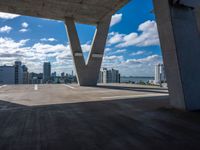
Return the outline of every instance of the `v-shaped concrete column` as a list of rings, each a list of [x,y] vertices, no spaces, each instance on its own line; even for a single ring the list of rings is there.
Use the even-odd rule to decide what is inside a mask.
[[[187,6],[187,3],[180,4],[178,0],[175,4],[173,0],[154,0],[155,11],[160,39],[163,55],[165,68],[168,84],[170,96],[170,103],[176,108],[187,110],[200,110],[200,35],[198,29],[198,21],[196,17],[197,16],[195,10],[192,6]]]
[[[81,46],[74,21],[73,18],[66,18],[65,22],[67,31],[68,31],[68,37],[70,44],[74,63],[76,71],[78,82],[80,86],[96,86],[97,84],[98,78],[103,57],[108,33],[111,19],[111,16],[110,16],[98,23],[96,27],[97,27],[92,44],[92,46],[87,62],[85,62]]]

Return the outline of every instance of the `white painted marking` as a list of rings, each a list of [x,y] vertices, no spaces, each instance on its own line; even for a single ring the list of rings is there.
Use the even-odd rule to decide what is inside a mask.
[[[169,94],[142,94],[140,95],[127,95],[115,96],[105,97],[101,97],[101,99],[111,99],[118,98],[116,99],[130,98],[144,97],[148,97],[153,96],[155,97],[160,96],[166,96]]]
[[[36,84],[35,83],[34,90],[38,90],[38,85]]]
[[[67,87],[69,88],[74,89],[75,89],[75,87],[65,84],[63,85]]]
[[[0,88],[3,88],[7,86],[8,85],[4,85],[0,86]]]
[[[95,58],[102,58],[104,56],[101,54],[92,54],[92,57]]]
[[[84,55],[81,53],[75,53],[74,55],[77,57],[82,57]]]

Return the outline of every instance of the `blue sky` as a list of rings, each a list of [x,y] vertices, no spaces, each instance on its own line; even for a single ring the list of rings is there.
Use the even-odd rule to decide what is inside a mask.
[[[51,61],[52,67],[52,72],[55,71],[59,73],[64,72],[70,73],[73,69],[73,63],[64,23],[60,21],[54,21],[46,19],[42,19],[31,17],[10,14],[0,13],[0,59],[1,57],[0,65],[12,65],[15,60],[20,60],[28,66],[30,73],[31,71],[38,72],[42,72],[42,65],[44,61]],[[113,15],[111,23],[102,67],[119,69],[122,75],[143,76],[153,76],[155,64],[162,62],[161,52],[159,42],[155,17],[151,12],[153,8],[151,0],[134,0]],[[95,26],[76,24],[85,57],[87,57],[89,50],[90,52],[91,43],[95,30]]]

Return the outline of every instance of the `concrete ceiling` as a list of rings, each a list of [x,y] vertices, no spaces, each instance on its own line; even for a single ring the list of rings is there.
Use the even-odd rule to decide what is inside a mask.
[[[4,12],[17,14],[36,17],[53,19],[58,20],[63,20],[67,17],[72,17],[74,18],[76,22],[78,22],[86,24],[95,24],[104,19],[107,15],[111,15],[121,8],[131,0],[0,0],[0,12]]]

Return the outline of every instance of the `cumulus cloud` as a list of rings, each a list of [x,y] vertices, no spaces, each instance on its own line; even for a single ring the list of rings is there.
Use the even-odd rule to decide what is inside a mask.
[[[108,34],[109,38],[107,42],[109,45],[116,44],[121,42],[125,35],[126,34],[120,34],[116,32],[111,32],[110,34],[109,32],[109,36]]]
[[[161,63],[162,63],[162,57],[158,55],[151,55],[143,58],[135,59],[126,59],[122,56],[119,56],[113,55],[111,56],[105,56],[102,67],[106,67],[110,69],[110,68],[114,68],[119,70],[124,77],[124,75],[129,76],[153,76],[154,74],[154,68],[156,64]]]
[[[23,22],[21,25],[22,27],[23,28],[18,31],[23,33],[28,31],[29,24],[27,22]]]
[[[29,24],[26,22],[24,22],[20,25],[24,28],[28,28]]]
[[[124,49],[119,49],[115,51],[111,54],[121,54],[126,52],[128,50]]]
[[[86,44],[83,44],[81,45],[83,53],[84,52],[90,52],[91,51],[91,47],[92,47],[90,43],[89,45],[88,41]]]
[[[70,72],[73,68],[73,64],[71,50],[69,44],[66,45],[62,44],[51,44],[41,43],[39,42],[32,45],[28,46],[27,41],[28,43],[29,39],[25,39],[18,41],[12,40],[14,39],[4,37],[0,37],[0,56],[1,60],[0,65],[12,65],[16,60],[20,60],[29,67],[29,71],[40,72],[42,71],[42,63],[45,61],[51,61],[52,65],[52,70],[59,72],[63,72],[63,68],[66,71]],[[87,52],[91,49],[91,45],[88,43],[80,45],[82,46],[83,52]]]
[[[116,14],[112,16],[110,27],[111,25],[111,27],[119,23],[120,21],[121,23],[122,17],[124,15],[120,14]]]
[[[58,41],[54,38],[43,38],[41,39],[40,40],[40,41],[49,42],[53,42]]]
[[[145,51],[139,51],[131,53],[132,56],[136,56],[145,54],[147,52]]]
[[[147,63],[160,61],[161,57],[162,56],[156,55],[152,55],[144,58],[136,59],[129,59],[125,62],[124,63],[124,64],[128,64],[131,65],[136,64]]]
[[[0,12],[0,18],[3,19],[13,19],[19,17],[20,15],[13,14]]]
[[[28,29],[22,28],[24,29],[21,29],[18,31],[23,33],[28,31]]]
[[[6,25],[6,26],[0,28],[0,32],[3,33],[10,33],[10,32],[12,29],[12,27]]]
[[[138,33],[134,32],[131,33],[126,35],[127,34],[123,34],[116,32],[112,32],[110,35],[108,40],[108,44],[117,44],[116,47],[120,48],[132,46],[136,46],[140,47],[151,46],[160,45],[159,38],[157,30],[157,25],[155,21],[151,21],[149,20],[139,25],[138,29]]]

